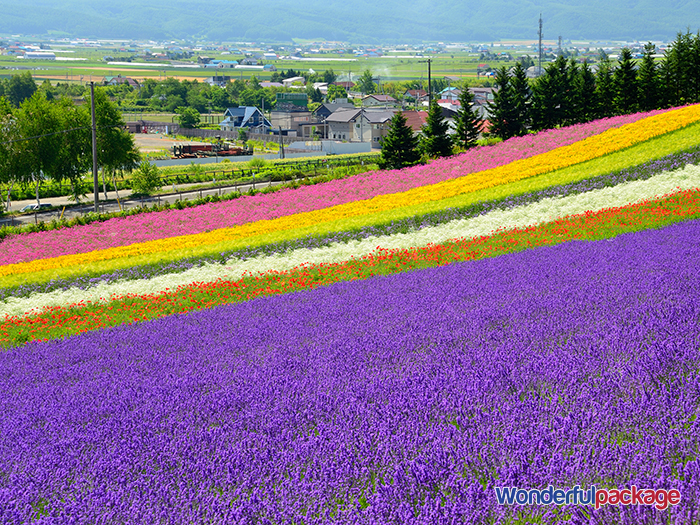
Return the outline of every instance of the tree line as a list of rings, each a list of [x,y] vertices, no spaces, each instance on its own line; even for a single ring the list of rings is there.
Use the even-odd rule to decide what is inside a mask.
[[[657,51],[653,43],[646,44],[641,59],[635,60],[629,48],[623,48],[615,64],[603,51],[595,72],[585,61],[581,64],[561,56],[546,66],[539,77],[531,83],[521,62],[510,68],[502,67],[496,73],[494,99],[489,105],[490,133],[503,139],[523,135],[529,132],[586,122],[601,118],[700,102],[700,34],[693,35],[687,32],[678,34],[664,58],[657,61],[655,55]]]
[[[36,88],[26,91],[29,96],[21,100],[0,96],[0,184],[8,185],[7,202],[14,184],[33,185],[39,203],[39,187],[42,182],[49,180],[70,185],[73,199],[77,201],[89,190],[83,176],[92,169],[92,132],[91,103],[89,89],[85,92],[82,104],[76,104],[70,97],[49,98],[45,92]],[[124,128],[125,124],[117,107],[112,103],[103,89],[95,88],[95,107],[97,135],[97,161],[102,173],[103,188],[108,177],[113,180],[117,171],[132,170],[138,166],[140,155],[133,138]]]

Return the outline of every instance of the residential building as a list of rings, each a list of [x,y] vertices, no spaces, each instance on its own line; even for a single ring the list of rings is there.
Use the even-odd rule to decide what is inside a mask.
[[[461,89],[454,87],[449,87],[441,91],[439,95],[439,99],[443,100],[447,100],[456,101],[458,100],[461,93]]]
[[[264,116],[260,110],[256,107],[241,106],[236,108],[228,108],[224,114],[224,119],[220,124],[221,131],[235,131],[242,128],[249,129],[258,132],[267,133],[271,127],[271,123]]]
[[[401,111],[406,119],[408,126],[413,130],[414,134],[420,134],[424,125],[427,121],[428,111]]]
[[[380,148],[382,140],[386,135],[390,125],[390,121],[396,111],[390,110],[379,111],[367,110],[362,110],[361,115],[361,121],[358,128],[358,122],[355,123],[355,132],[361,142],[371,142],[373,148]]]
[[[301,130],[302,126],[315,122],[315,119],[310,111],[285,111],[287,110],[280,111],[275,109],[270,112],[270,120],[272,128],[276,130],[281,129],[284,135],[295,136],[302,136]]]
[[[204,80],[204,82],[212,86],[217,86],[222,88],[225,87],[228,82],[232,81],[232,77],[224,75],[215,75]]]
[[[296,136],[302,135],[302,126],[317,121],[308,108],[308,96],[304,93],[277,93],[275,108],[270,114],[270,120],[274,129],[281,129],[283,134],[287,135]]]
[[[376,110],[360,108],[340,108],[325,119],[328,126],[328,135],[330,139],[372,143],[372,147],[379,148],[381,145],[381,141],[388,131],[389,122],[396,111],[390,110]]]
[[[348,92],[354,89],[355,85],[355,83],[350,81],[337,81],[332,84],[343,88]]]
[[[404,99],[411,102],[421,102],[426,99],[428,95],[427,91],[420,89],[408,89],[403,95]]]
[[[106,86],[114,86],[123,84],[127,84],[135,89],[140,89],[140,83],[134,79],[128,77],[124,77],[120,74],[116,76],[105,76],[103,79],[103,84]]]
[[[387,107],[391,106],[395,106],[397,103],[396,99],[395,99],[389,95],[376,94],[366,96],[362,100],[362,104],[364,107],[381,106]]]
[[[328,138],[338,140],[353,140],[354,125],[362,109],[342,108],[329,115],[326,119],[328,126]]]
[[[314,113],[316,117],[320,122],[324,121],[327,117],[336,111],[343,109],[353,109],[356,107],[351,103],[347,102],[341,103],[335,102],[337,103],[323,103],[318,107]]]

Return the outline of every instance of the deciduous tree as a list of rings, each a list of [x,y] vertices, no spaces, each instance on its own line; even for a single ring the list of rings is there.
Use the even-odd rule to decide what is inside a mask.
[[[369,70],[365,70],[360,77],[357,83],[357,87],[362,93],[368,95],[376,93],[376,85],[373,78],[371,73]]]
[[[162,184],[162,180],[160,179],[158,167],[147,161],[143,161],[139,166],[132,174],[131,181],[132,189],[134,193],[145,195],[149,195],[161,188]]]
[[[195,108],[191,107],[181,107],[176,109],[176,113],[178,114],[178,120],[181,127],[189,129],[196,128],[200,123],[200,114]]]

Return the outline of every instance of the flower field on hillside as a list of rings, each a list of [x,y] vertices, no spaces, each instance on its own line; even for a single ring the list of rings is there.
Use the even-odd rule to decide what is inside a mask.
[[[182,210],[151,213],[68,229],[11,236],[0,243],[0,503],[1,523],[190,523],[347,524],[700,523],[700,429],[697,422],[700,388],[700,105],[600,121],[521,138],[407,170],[378,172],[319,185]],[[661,510],[642,505],[498,505],[494,487],[548,488],[574,487],[678,489],[681,502]]]
[[[482,149],[472,151],[453,159],[443,159],[427,168],[423,166],[403,170],[373,172],[345,180],[332,181],[319,187],[311,187],[229,202],[211,204],[194,208],[111,220],[104,223],[94,223],[80,229],[79,236],[72,230],[59,230],[22,235],[5,241],[7,249],[0,253],[0,264],[4,265],[46,257],[47,253],[52,257],[201,232],[327,207],[390,193],[394,193],[490,169],[562,147],[610,129],[640,120],[644,117],[660,113],[656,111],[645,114],[635,114],[607,119],[515,139]]]

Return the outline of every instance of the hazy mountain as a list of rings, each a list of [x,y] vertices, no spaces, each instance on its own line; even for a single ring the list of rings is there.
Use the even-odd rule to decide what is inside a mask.
[[[608,40],[612,39],[671,40],[678,31],[696,31],[700,26],[700,13],[694,0],[622,0],[615,2],[600,0],[542,0],[538,3],[530,0],[475,1],[439,0],[434,1],[420,0],[409,2],[396,0],[372,1],[308,0],[304,2],[239,0],[234,3],[221,0],[152,0],[145,2],[130,0],[27,0],[20,2],[0,0],[0,33],[44,34],[51,32],[90,38],[205,38],[211,40],[289,41],[293,38],[319,39],[364,42],[471,41],[507,38],[536,39],[539,14],[543,17],[545,38]]]

